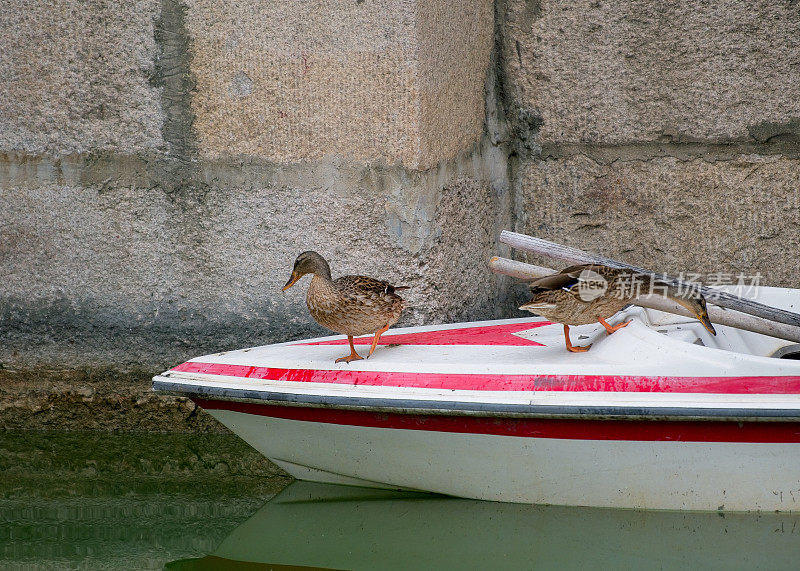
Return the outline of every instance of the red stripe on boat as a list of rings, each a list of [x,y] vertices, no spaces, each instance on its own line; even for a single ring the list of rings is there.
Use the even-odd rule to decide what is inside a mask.
[[[514,391],[562,391],[688,393],[747,394],[791,394],[800,393],[800,376],[680,377],[656,377],[613,375],[552,375],[542,376],[520,375],[429,373],[340,370],[291,369],[197,362],[186,362],[172,369],[172,371],[265,380],[415,388],[455,390]]]
[[[514,335],[514,333],[552,324],[551,322],[534,322],[459,328],[445,330],[400,334],[384,334],[379,341],[379,345],[397,344],[402,345],[491,345],[514,346],[545,346],[540,343]],[[325,341],[296,343],[300,345],[348,345],[347,339],[337,339]],[[373,336],[354,338],[354,344],[363,345],[372,345]]]
[[[606,420],[534,419],[519,419],[492,417],[413,415],[365,411],[268,405],[201,399],[192,399],[205,410],[223,410],[268,417],[329,424],[381,428],[558,439],[652,441],[779,443],[800,443],[800,422],[756,422],[744,423],[721,421],[645,421]]]

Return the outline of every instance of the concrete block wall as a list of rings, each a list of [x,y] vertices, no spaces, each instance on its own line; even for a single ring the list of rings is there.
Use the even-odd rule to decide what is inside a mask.
[[[157,0],[122,0],[118,2],[78,2],[74,0],[57,0],[42,4],[13,0],[0,4],[0,29],[3,35],[3,48],[0,55],[0,154],[59,157],[71,154],[109,152],[132,154],[151,151],[163,146],[162,129],[163,116],[158,88],[152,85],[158,51],[154,30],[161,6]],[[12,165],[18,160],[12,156],[3,160]]]
[[[416,170],[427,170],[471,147],[481,136],[484,110],[483,93],[492,35],[492,4],[486,0],[453,4],[439,0],[409,0],[237,3],[233,4],[220,0],[188,0],[186,7],[185,28],[191,39],[191,70],[198,83],[193,102],[200,156],[213,159],[241,155],[282,163],[320,160],[332,156],[351,162],[403,166]]]
[[[513,174],[517,229],[648,267],[676,273],[684,271],[762,274],[762,284],[798,287],[797,253],[800,247],[800,7],[796,2],[741,2],[734,0],[713,3],[593,0],[575,2],[500,0],[497,13],[507,111],[518,141]]]
[[[312,321],[305,307],[304,284],[281,294],[297,253],[315,248],[328,258],[335,274],[361,273],[412,286],[401,325],[502,316],[499,281],[485,270],[499,229],[511,223],[505,154],[484,137],[485,87],[493,41],[493,6],[488,0],[453,5],[443,0],[397,0],[346,2],[219,2],[211,0],[61,1],[38,6],[19,0],[0,5],[0,25],[7,45],[0,53],[0,241],[0,417],[4,427],[209,429],[185,402],[156,400],[148,393],[150,375],[198,354],[329,333]]]

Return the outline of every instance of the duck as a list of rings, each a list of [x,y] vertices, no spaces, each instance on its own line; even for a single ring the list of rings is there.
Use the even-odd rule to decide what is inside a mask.
[[[351,351],[349,355],[336,359],[336,363],[343,362],[347,363],[363,359],[356,351],[354,345],[354,337],[373,333],[373,340],[367,358],[373,355],[381,335],[397,322],[405,306],[405,301],[395,292],[407,289],[411,286],[394,286],[385,281],[359,275],[346,275],[333,280],[329,264],[322,255],[314,251],[304,251],[296,258],[290,278],[282,288],[284,292],[291,287],[306,274],[313,274],[307,293],[306,302],[309,312],[318,324],[340,334],[347,335]]]
[[[609,335],[628,325],[631,320],[612,326],[606,321],[632,302],[639,294],[651,291],[663,293],[690,311],[713,336],[717,334],[709,319],[705,298],[694,287],[682,292],[676,287],[650,275],[623,268],[614,268],[599,264],[583,264],[568,267],[558,272],[529,282],[533,299],[520,307],[554,322],[563,324],[566,347],[569,352],[587,352],[591,346],[577,347],[572,345],[569,335],[569,326],[583,325],[598,322],[604,327]]]

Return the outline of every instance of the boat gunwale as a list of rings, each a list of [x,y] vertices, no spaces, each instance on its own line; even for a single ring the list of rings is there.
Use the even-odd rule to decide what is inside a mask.
[[[212,396],[214,400],[269,405],[366,411],[401,414],[512,418],[568,419],[599,420],[697,421],[720,422],[800,422],[800,409],[677,407],[561,405],[502,403],[489,403],[398,398],[324,395],[279,392],[262,390],[207,386],[171,380],[157,375],[153,380],[152,391],[181,397],[207,399]]]

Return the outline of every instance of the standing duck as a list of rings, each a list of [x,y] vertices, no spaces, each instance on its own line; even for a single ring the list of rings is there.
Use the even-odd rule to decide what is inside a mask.
[[[581,325],[599,322],[611,334],[628,325],[630,321],[611,326],[606,320],[631,303],[641,293],[658,290],[692,312],[711,334],[716,333],[708,317],[705,299],[699,292],[692,290],[681,292],[675,287],[646,274],[595,264],[573,265],[559,272],[531,282],[532,299],[520,308],[542,316],[554,322],[563,323],[566,347],[569,352],[585,352],[591,347],[576,347],[571,344],[569,333],[569,325]]]
[[[281,291],[286,290],[306,274],[313,274],[306,296],[307,306],[313,318],[321,325],[338,333],[347,335],[351,351],[350,355],[336,359],[337,363],[363,359],[355,350],[353,342],[354,336],[374,334],[372,345],[369,351],[368,357],[372,355],[382,334],[392,325],[397,322],[404,307],[404,300],[394,292],[397,290],[408,289],[409,286],[393,286],[387,282],[364,276],[348,275],[332,280],[330,268],[326,260],[315,251],[307,251],[300,254],[295,261],[291,276]]]

